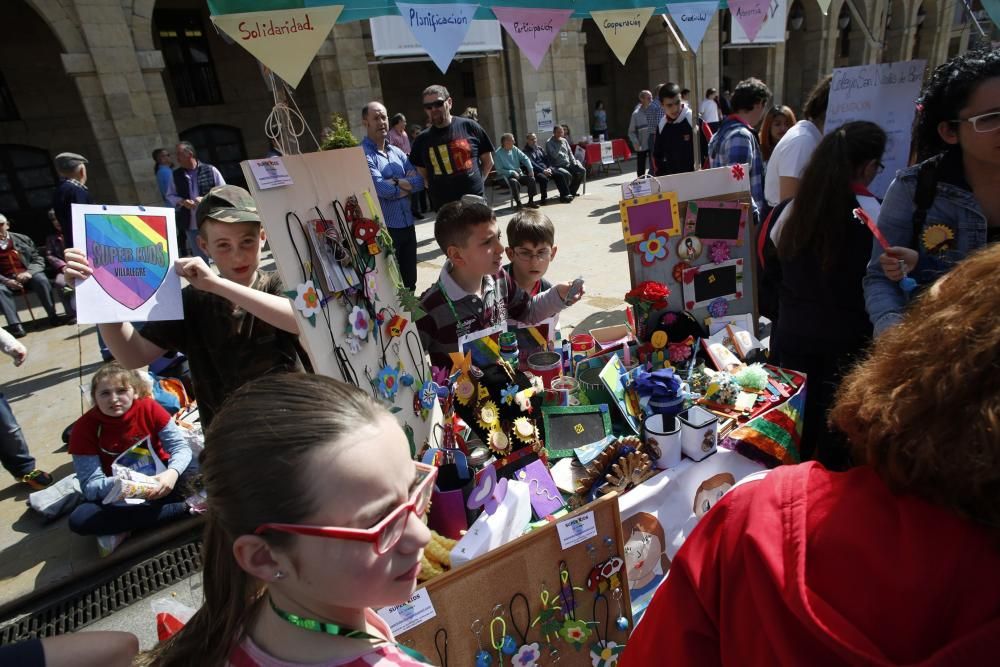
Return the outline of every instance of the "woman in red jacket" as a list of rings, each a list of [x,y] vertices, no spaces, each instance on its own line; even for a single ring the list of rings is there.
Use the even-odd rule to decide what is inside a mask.
[[[849,437],[858,467],[843,473],[829,472],[816,463],[782,467],[737,486],[706,514],[673,561],[671,570],[633,634],[619,664],[624,667],[658,665],[958,665],[991,664],[1000,653],[1000,285],[996,278],[1000,244],[970,257],[920,297],[901,323],[878,339],[868,358],[844,379],[830,418]]]

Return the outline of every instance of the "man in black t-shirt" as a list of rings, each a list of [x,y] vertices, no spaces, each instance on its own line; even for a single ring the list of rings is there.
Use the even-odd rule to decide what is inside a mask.
[[[431,126],[417,136],[413,143],[410,159],[426,183],[436,208],[459,199],[466,194],[484,195],[484,180],[493,168],[493,144],[483,128],[476,121],[451,115],[452,99],[447,89],[440,85],[431,85],[423,91],[423,104]]]

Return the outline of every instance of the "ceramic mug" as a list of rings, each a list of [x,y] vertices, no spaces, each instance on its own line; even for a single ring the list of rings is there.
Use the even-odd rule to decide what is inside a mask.
[[[715,452],[717,447],[717,440],[718,418],[712,413],[699,406],[694,406],[677,416],[681,426],[681,445],[683,454],[696,461],[700,461]]]
[[[681,427],[678,419],[672,415],[654,414],[644,419],[643,426],[645,441],[651,453],[651,457],[655,457],[653,461],[654,467],[661,470],[673,467],[679,464],[681,460]]]

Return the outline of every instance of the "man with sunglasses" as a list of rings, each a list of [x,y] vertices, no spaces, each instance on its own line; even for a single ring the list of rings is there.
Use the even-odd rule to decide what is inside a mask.
[[[466,194],[484,196],[484,180],[493,167],[494,146],[485,131],[477,122],[467,118],[452,116],[451,112],[453,101],[448,91],[443,85],[431,85],[423,91],[423,105],[431,126],[414,139],[410,159],[427,186],[436,209],[449,202],[456,201]]]

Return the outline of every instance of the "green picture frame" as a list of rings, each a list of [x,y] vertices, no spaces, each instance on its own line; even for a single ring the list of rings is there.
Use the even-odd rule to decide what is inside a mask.
[[[612,428],[609,405],[603,404],[596,405],[566,406],[543,406],[541,410],[549,460],[555,460],[574,456],[574,449],[599,441],[612,434]],[[572,433],[580,438],[578,442],[568,441],[570,446],[566,448],[565,430],[562,426],[563,422],[572,423]],[[557,433],[562,441],[559,448],[554,447],[554,437]],[[603,430],[598,436],[598,428]],[[573,418],[578,419],[574,424]]]

